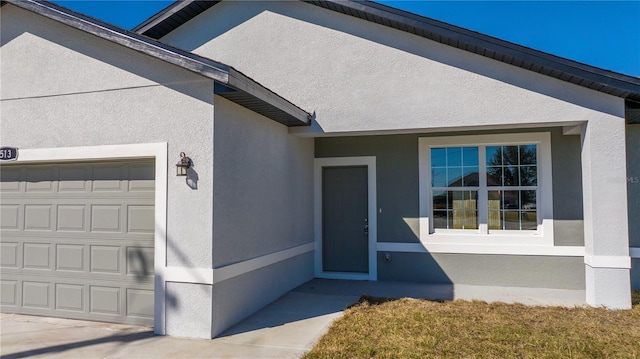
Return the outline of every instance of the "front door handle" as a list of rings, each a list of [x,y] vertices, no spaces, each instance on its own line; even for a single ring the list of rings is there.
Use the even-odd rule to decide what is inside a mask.
[[[366,235],[370,234],[369,233],[369,227],[370,226],[366,225],[365,224],[363,234]]]

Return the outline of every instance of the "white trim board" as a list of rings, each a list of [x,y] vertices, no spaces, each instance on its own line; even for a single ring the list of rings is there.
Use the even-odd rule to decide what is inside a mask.
[[[377,280],[377,195],[376,172],[376,156],[363,156],[361,157],[346,157],[316,158],[314,162],[314,222],[315,256],[314,264],[315,272],[315,276],[319,278],[337,279],[369,280],[373,281]],[[369,227],[368,250],[369,274],[324,272],[322,268],[322,167],[338,167],[340,166],[367,166],[368,172],[368,223]]]
[[[61,162],[129,159],[140,158],[155,158],[155,223],[154,246],[154,295],[154,333],[159,334],[165,334],[165,293],[166,289],[164,278],[166,263],[166,224],[167,202],[167,174],[168,168],[167,143],[150,143],[146,144],[131,144],[71,147],[30,149],[19,149],[19,158],[11,163]]]
[[[465,244],[451,243],[409,243],[379,242],[377,245],[377,251],[420,253],[437,253],[460,254],[482,254],[505,255],[542,256],[557,256],[580,257],[585,256],[585,251],[584,247],[578,246],[554,246],[532,245],[528,246],[520,245]]]
[[[590,255],[585,255],[584,259],[584,263],[589,266],[593,268],[614,268],[631,269],[631,257],[627,256],[612,256]]]
[[[314,250],[315,243],[309,243],[251,259],[214,269],[206,268],[193,268],[172,266],[165,268],[165,282],[173,282],[211,285],[281,262],[312,251]]]
[[[315,243],[311,242],[306,244],[273,253],[237,263],[214,269],[213,268],[212,284],[216,284],[225,280],[233,278],[249,272],[275,264],[309,252],[313,251],[315,247]]]

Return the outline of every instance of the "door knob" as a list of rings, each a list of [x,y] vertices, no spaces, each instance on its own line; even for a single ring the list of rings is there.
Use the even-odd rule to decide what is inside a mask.
[[[370,226],[366,225],[364,227],[364,235],[368,235],[369,231],[369,227]]]

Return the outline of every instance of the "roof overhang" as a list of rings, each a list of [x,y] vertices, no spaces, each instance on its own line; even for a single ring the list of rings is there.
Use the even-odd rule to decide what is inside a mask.
[[[309,3],[323,8],[399,30],[511,65],[594,90],[640,103],[640,78],[626,75],[602,69],[535,50],[439,21],[370,1],[354,0],[304,0]],[[132,30],[155,38],[160,38],[221,1],[203,1],[185,0],[175,2]]]
[[[627,123],[632,124],[640,124],[640,102],[636,102],[627,100],[626,102],[625,100],[625,117],[627,121]]]
[[[305,111],[231,67],[204,57],[172,47],[141,35],[74,12],[70,10],[50,2],[31,0],[4,0],[1,4],[9,3],[20,8],[30,11],[106,40],[145,54],[196,73],[213,80],[217,86],[214,86],[214,93],[287,126],[304,126],[310,124],[312,115]],[[226,91],[215,91],[221,86],[225,87]]]

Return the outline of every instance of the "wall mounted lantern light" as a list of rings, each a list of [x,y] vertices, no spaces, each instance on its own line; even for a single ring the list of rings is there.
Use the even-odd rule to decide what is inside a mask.
[[[185,176],[187,175],[187,171],[190,167],[191,165],[191,160],[190,158],[186,156],[184,152],[180,152],[180,160],[176,165],[176,175],[179,176]]]

